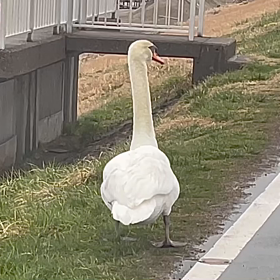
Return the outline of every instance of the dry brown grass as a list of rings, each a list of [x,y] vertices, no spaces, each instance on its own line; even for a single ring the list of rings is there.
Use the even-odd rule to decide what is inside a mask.
[[[165,133],[166,131],[174,129],[183,129],[187,127],[195,125],[199,125],[201,127],[207,127],[216,125],[216,124],[213,120],[205,118],[197,118],[189,116],[185,116],[181,115],[176,118],[167,117],[163,119],[160,123],[156,128],[156,133],[160,135]]]
[[[120,56],[107,55],[92,58],[82,62],[80,68],[79,91],[79,98],[78,115],[86,113],[92,110],[97,109],[108,102],[117,97],[126,96],[130,95],[130,83],[126,57]],[[192,61],[188,59],[166,59],[166,64],[163,66],[159,66],[155,64],[149,65],[149,79],[152,86],[160,85],[166,78],[173,76],[180,76],[185,75],[191,71]]]
[[[78,116],[98,108],[115,98],[123,96],[128,96],[130,93],[130,84],[127,66],[127,60],[125,56],[111,55],[105,55],[101,56],[95,55],[90,55],[82,58],[80,66]],[[260,18],[263,14],[273,12],[280,8],[280,0],[256,0],[247,4],[230,5],[219,8],[219,11],[213,10],[208,11],[205,18],[205,36],[221,36],[248,27],[248,19],[251,22]],[[186,59],[167,59],[167,64],[162,67],[152,64],[149,70],[149,77],[151,85],[156,85],[161,84],[167,77],[185,75],[191,71],[192,65],[192,60]]]
[[[274,93],[278,92],[279,94],[280,75],[280,74],[276,74],[272,79],[266,81],[254,82],[250,82],[243,84],[243,87],[246,86],[244,92],[248,94],[253,94],[257,92],[261,92],[263,94],[269,94],[274,92]]]
[[[86,185],[90,179],[96,178],[97,174],[96,168],[100,165],[98,160],[90,159],[92,160],[85,160],[73,166],[69,169],[61,168],[62,174],[60,174],[59,179],[55,180],[50,183],[44,180],[38,176],[34,181],[33,177],[29,183],[29,185],[35,184],[36,188],[24,188],[18,191],[14,199],[16,207],[14,211],[13,218],[10,220],[0,220],[0,241],[4,239],[16,236],[22,236],[29,232],[30,226],[28,219],[28,209],[27,212],[22,211],[29,208],[30,204],[38,203],[46,206],[57,198],[57,197],[71,188],[77,188]],[[45,167],[46,173],[52,172],[53,168],[51,167]],[[19,174],[16,181],[19,183],[23,177]],[[11,188],[11,183],[8,179],[7,183]],[[34,174],[40,170],[33,169]]]
[[[0,221],[0,241],[8,237],[11,237],[21,235],[26,230],[27,226],[24,226],[24,223],[14,222],[4,221]]]
[[[228,84],[221,86],[213,87],[209,93],[209,96],[222,92],[228,91],[233,89],[238,90],[242,89],[243,93],[246,94],[252,94],[260,92],[263,94],[273,92],[279,92],[280,74],[275,74],[271,79],[258,81],[251,81],[239,82]],[[183,108],[178,108],[179,112]]]
[[[256,21],[260,18],[267,13],[272,13],[280,9],[280,0],[256,0],[246,4],[241,3],[224,6],[220,8],[218,13],[214,13],[214,10],[209,10],[206,15],[205,20],[205,31],[204,29],[205,36],[221,36],[226,35],[239,30],[247,28],[252,22]]]
[[[270,65],[278,65],[279,61],[279,59],[275,58],[270,58],[263,55],[257,54],[251,54],[250,56],[252,59],[253,60]]]

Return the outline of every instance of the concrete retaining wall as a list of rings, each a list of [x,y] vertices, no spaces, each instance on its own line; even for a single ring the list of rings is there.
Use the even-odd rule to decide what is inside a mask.
[[[76,120],[76,106],[78,74],[78,55],[72,55],[57,62],[0,83],[0,171],[12,165],[16,162],[22,160],[23,156],[37,147],[41,143],[49,142],[61,135],[64,123],[69,123]]]

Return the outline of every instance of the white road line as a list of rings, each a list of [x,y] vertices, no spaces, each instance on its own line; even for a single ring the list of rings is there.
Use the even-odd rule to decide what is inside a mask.
[[[210,259],[222,259],[229,260],[230,263],[236,258],[241,251],[271,215],[280,204],[280,173],[257,198],[252,203],[248,208],[232,226],[227,230],[210,250],[202,257],[200,261]],[[197,262],[189,272],[184,276],[182,280],[217,280],[230,264],[222,264],[220,265]]]

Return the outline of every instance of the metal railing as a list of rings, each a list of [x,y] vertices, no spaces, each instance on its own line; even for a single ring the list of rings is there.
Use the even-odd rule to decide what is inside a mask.
[[[81,14],[78,22],[70,24],[74,27],[87,28],[121,30],[154,32],[163,33],[177,33],[188,34],[190,40],[193,40],[196,33],[201,37],[203,33],[205,0],[142,0],[136,2],[140,2],[140,7],[137,9],[132,8],[136,6],[133,0],[127,0],[129,9],[121,9],[121,0],[80,0],[81,7],[80,8]],[[116,8],[113,17],[107,3],[111,2]],[[198,23],[196,26],[196,12],[198,9]],[[94,13],[91,13],[91,8],[94,7]],[[102,11],[98,10],[101,5],[102,2]],[[72,26],[68,28],[71,30]]]
[[[54,33],[60,33],[60,26],[66,26],[67,32],[72,32],[73,27],[92,29],[103,29],[166,33],[175,33],[188,34],[190,40],[194,39],[195,33],[199,36],[203,36],[204,14],[204,10],[205,0],[129,0],[125,1],[128,8],[123,9],[122,0],[0,0],[0,49],[5,49],[5,38],[21,34],[27,34],[27,40],[31,41],[34,30],[47,27],[54,27]],[[198,10],[198,21],[196,21],[196,14]]]
[[[29,2],[29,0],[23,0],[19,1],[13,0],[9,0],[6,5],[7,13],[6,20],[7,18],[6,25],[6,34],[12,35],[25,32],[28,30],[29,26],[28,17],[25,16],[29,14],[30,7]],[[17,21],[13,23],[13,19],[17,19]],[[9,17],[9,15],[13,15],[13,17]]]
[[[61,21],[61,8],[62,10],[61,0],[0,0],[0,49],[5,49],[5,42],[6,38],[24,33],[28,34],[28,40],[32,40],[32,34],[34,30],[47,27],[55,26],[59,28]]]
[[[55,25],[60,23],[60,19],[59,18],[57,23],[56,19],[56,14],[57,8],[60,8],[59,1],[55,0],[47,0],[39,1],[31,0],[33,8],[34,19],[33,24],[34,22],[34,29],[42,28]]]

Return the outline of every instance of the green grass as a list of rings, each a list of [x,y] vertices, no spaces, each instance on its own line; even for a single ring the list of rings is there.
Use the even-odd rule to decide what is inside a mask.
[[[242,70],[210,78],[204,83],[193,89],[189,88],[188,81],[173,78],[160,87],[153,89],[153,103],[157,110],[172,99],[180,97],[177,110],[168,111],[160,117],[175,120],[180,116],[203,120],[206,124],[194,123],[187,125],[175,126],[158,134],[160,148],[165,151],[180,182],[181,190],[180,198],[176,203],[172,216],[173,225],[172,238],[188,241],[187,249],[165,250],[154,249],[150,244],[149,240],[160,240],[163,236],[163,226],[160,220],[151,227],[122,227],[123,236],[137,237],[138,242],[117,242],[114,238],[114,224],[109,211],[102,202],[99,191],[103,167],[109,159],[129,147],[126,143],[121,144],[112,151],[104,153],[97,159],[79,161],[75,164],[64,166],[53,164],[40,169],[35,167],[30,171],[13,173],[0,181],[0,252],[0,279],[18,280],[45,279],[57,280],[66,279],[134,280],[153,279],[162,279],[173,267],[173,263],[176,257],[191,257],[195,246],[200,244],[210,235],[217,231],[222,220],[229,212],[232,206],[242,194],[242,189],[232,187],[232,183],[237,181],[239,175],[252,165],[269,143],[269,136],[274,123],[278,120],[280,100],[278,90],[268,91],[272,87],[277,89],[278,85],[270,82],[278,72],[278,66],[255,63]],[[84,145],[131,118],[132,110],[130,99],[116,100],[80,119],[78,125],[71,128],[71,132],[82,138]],[[248,54],[262,49],[265,38],[263,34],[254,39],[253,47],[247,48]],[[272,50],[277,50],[277,42],[269,44]],[[269,24],[270,20],[263,18],[262,23]],[[259,90],[260,83],[266,86]],[[257,22],[258,28],[264,26]]]
[[[244,30],[235,32],[233,35],[237,38],[239,48],[241,53],[245,53],[245,54],[249,53],[254,54],[263,55],[269,58],[280,58],[280,49],[279,45],[280,35],[280,12],[279,11],[268,15],[264,15],[261,20]],[[257,34],[254,36],[251,34]]]
[[[113,130],[113,129],[127,121],[132,119],[132,106],[131,97],[121,97],[108,103],[100,109],[95,110],[81,117],[76,124],[67,128],[68,133],[79,136],[83,143],[87,143],[91,141],[99,139],[103,135]],[[187,77],[172,77],[161,85],[156,87],[152,88],[152,102],[154,110],[159,110],[162,106],[184,94],[185,89],[190,87],[191,83],[190,77],[186,76]]]
[[[207,87],[223,86],[223,85],[241,82],[256,81],[263,81],[267,80],[271,78],[277,73],[279,73],[280,69],[280,64],[272,65],[265,64],[260,62],[254,61],[254,62],[248,65],[242,69],[237,71],[232,72],[228,72],[222,75],[218,75],[211,77],[212,78],[207,81]]]
[[[255,37],[249,40],[243,44],[245,50],[248,51],[255,53],[261,54],[268,57],[269,58],[280,58],[280,47],[278,41],[279,43],[280,37],[280,25],[276,26],[272,29],[273,30],[267,32],[261,36]],[[260,39],[264,43],[260,44],[258,43]]]
[[[267,121],[267,118],[272,117],[273,110],[277,110],[277,106],[274,102],[274,95],[265,94],[261,94],[253,95],[244,93],[244,89],[236,89],[232,88],[227,90],[221,90],[210,96],[207,93],[202,96],[198,96],[192,103],[189,109],[192,114],[197,117],[210,118],[217,122],[222,122],[233,121],[231,122],[249,121],[257,119],[259,123]],[[267,108],[266,114],[259,114],[259,109],[264,110]]]

